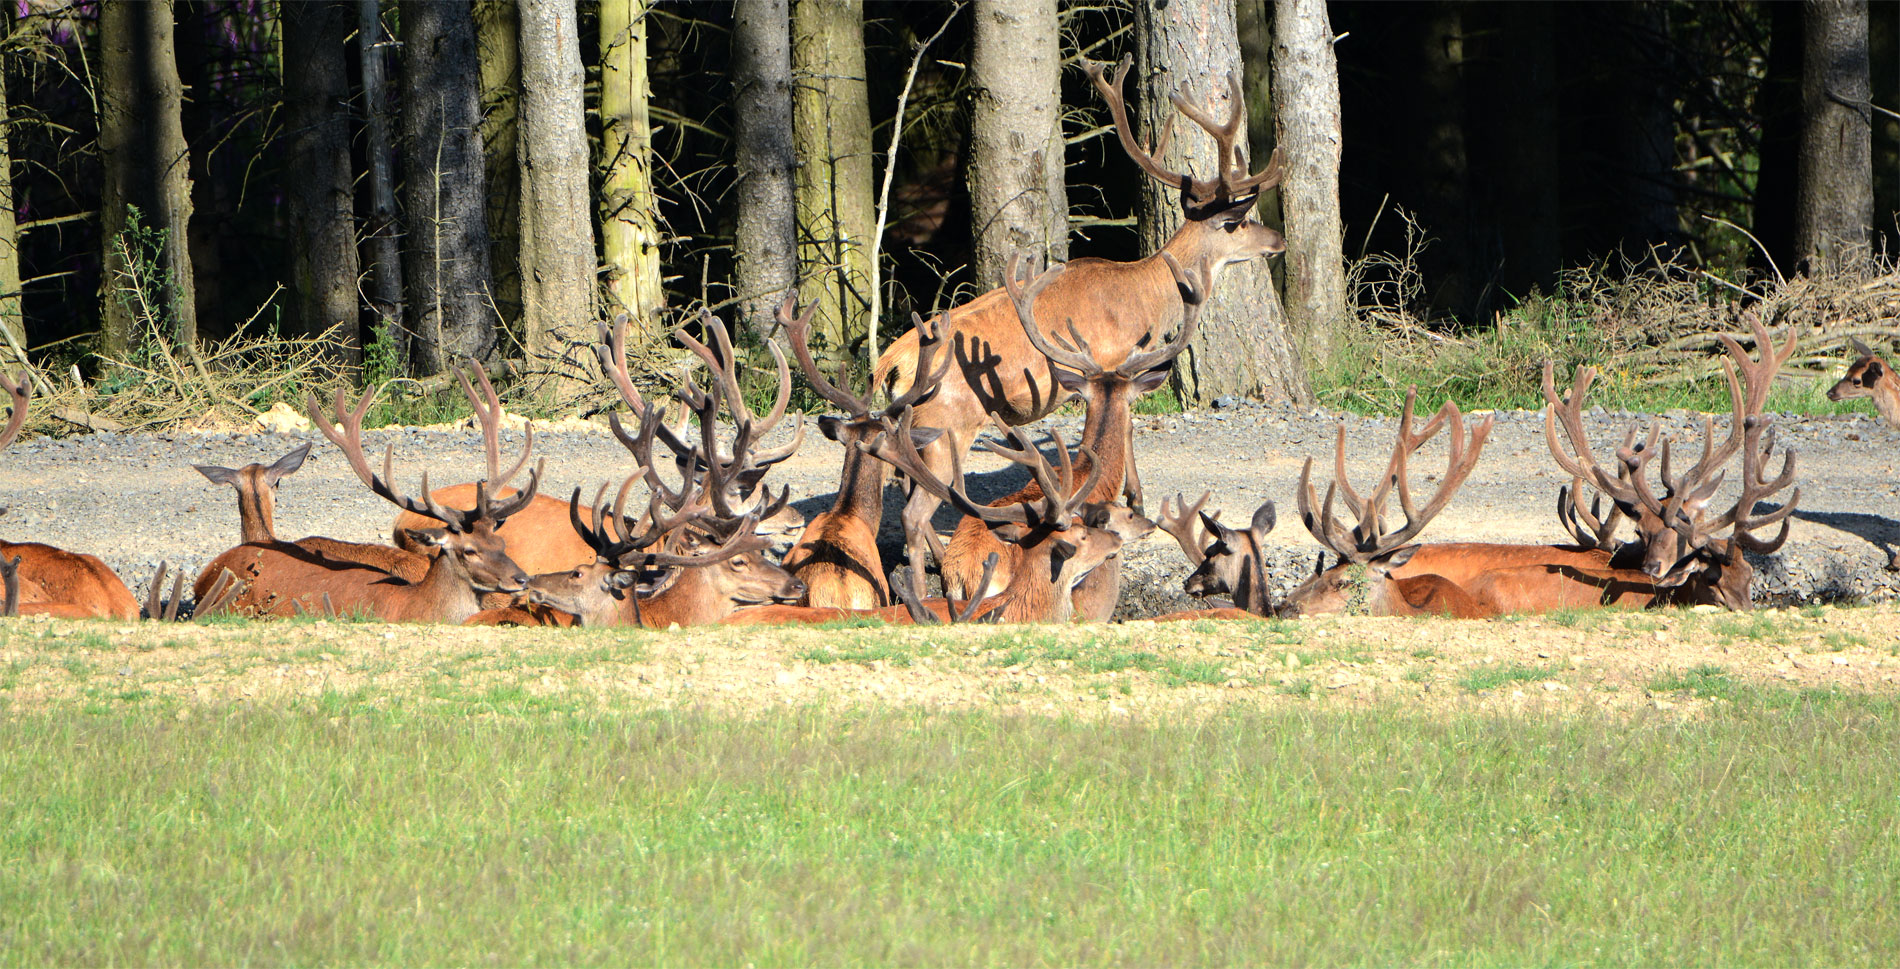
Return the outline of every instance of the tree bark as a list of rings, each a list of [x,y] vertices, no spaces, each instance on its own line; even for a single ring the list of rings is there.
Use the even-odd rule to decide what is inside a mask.
[[[0,369],[11,371],[16,360],[8,350],[15,347],[22,352],[28,345],[24,322],[18,229],[12,184],[12,153],[10,147],[11,122],[8,110],[6,82],[12,57],[0,52],[0,332]]]
[[[1868,42],[1869,11],[1865,0],[1811,0],[1805,6],[1804,52],[1801,96],[1803,117],[1796,216],[1796,252],[1809,271],[1822,272],[1840,268],[1853,259],[1864,257],[1871,230],[1873,211],[1870,88]]]
[[[551,364],[569,357],[571,348],[591,343],[596,312],[595,259],[588,151],[578,19],[574,0],[526,0],[519,6],[522,95],[519,134],[522,184],[521,225],[523,328],[528,354]],[[585,378],[565,366],[560,371],[576,381]],[[588,361],[588,354],[572,354],[572,360]]]
[[[1280,143],[1287,159],[1287,173],[1281,187],[1287,241],[1286,266],[1287,283],[1286,312],[1291,328],[1299,335],[1309,360],[1329,360],[1336,332],[1348,319],[1339,182],[1342,145],[1337,63],[1332,45],[1333,36],[1323,0],[1277,0],[1275,9],[1274,86],[1282,94],[1277,104]]]
[[[1241,79],[1247,107],[1248,159],[1263,164],[1278,144],[1274,123],[1272,34],[1273,0],[1236,0],[1236,28],[1243,65]],[[1261,193],[1254,215],[1265,224],[1278,230],[1285,226],[1279,187]],[[1269,262],[1275,287],[1284,302],[1286,260],[1278,259]]]
[[[607,295],[614,313],[629,313],[636,339],[648,343],[665,340],[666,327],[661,317],[664,306],[660,258],[660,224],[652,168],[652,129],[648,108],[651,93],[647,68],[648,0],[605,0],[600,7],[600,31],[602,144],[600,214]]]
[[[773,312],[785,293],[797,284],[797,267],[791,60],[789,0],[741,0],[735,5],[732,44],[734,116],[734,150],[738,176],[735,188],[735,285],[741,322],[756,334],[768,333],[773,323]]]
[[[182,90],[174,54],[173,2],[169,1],[106,0],[100,7],[101,87],[100,149],[105,171],[102,206],[104,314],[103,352],[121,356],[140,341],[139,322],[126,296],[127,270],[144,271],[127,265],[114,245],[126,232],[130,207],[138,208],[142,227],[164,235],[154,278],[143,280],[168,338],[187,348],[195,343],[197,325],[188,229],[192,208],[189,176],[189,149],[183,135],[181,119]]]
[[[796,180],[801,274],[806,279],[805,292],[819,306],[813,325],[827,347],[842,348],[867,330],[870,234],[875,230],[874,188],[861,0],[796,0],[793,9],[794,132],[797,158]]]
[[[403,194],[406,211],[405,291],[411,329],[413,369],[422,375],[439,372],[464,359],[491,360],[497,342],[496,320],[489,305],[488,238],[485,219],[484,159],[479,127],[479,76],[473,23],[468,0],[400,0],[399,14],[404,56],[402,128],[406,163]]]
[[[972,103],[968,173],[971,197],[974,279],[979,292],[1001,286],[1008,259],[1016,250],[1029,249],[1055,262],[1068,259],[1068,209],[1064,173],[1065,145],[1060,126],[1060,37],[1055,0],[976,0],[971,67]]]
[[[365,135],[369,197],[369,224],[364,228],[363,257],[364,287],[377,321],[368,341],[379,345],[387,358],[377,362],[388,371],[373,375],[384,379],[408,373],[409,345],[403,321],[403,279],[393,166],[386,65],[387,38],[382,27],[379,0],[358,0],[358,52],[364,103]]]
[[[1173,384],[1183,403],[1202,406],[1230,396],[1308,401],[1311,394],[1265,259],[1227,267],[1201,314],[1199,332],[1174,365]],[[1198,3],[1140,0],[1136,6],[1136,73],[1140,78],[1140,129],[1153,134],[1176,112],[1167,95],[1176,90],[1219,120],[1231,112],[1228,75],[1241,69],[1233,0]],[[1144,177],[1137,224],[1146,250],[1157,251],[1185,221],[1179,193]],[[1168,170],[1212,173],[1219,169],[1214,141],[1184,117],[1176,121],[1177,135],[1158,159]],[[1238,134],[1237,144],[1247,144],[1245,130]]]
[[[339,326],[333,336],[333,353],[349,366],[360,362],[353,185],[348,107],[347,45],[357,16],[349,0],[319,0],[282,6],[285,46],[284,81],[289,155],[296,160],[296,176],[286,181],[290,236],[292,293],[289,302],[292,331],[314,337]]]
[[[502,320],[512,322],[522,320],[523,306],[520,241],[521,165],[518,133],[521,78],[518,39],[520,28],[516,0],[475,0],[472,10],[476,26],[477,49],[481,67],[482,136],[486,187],[486,219],[489,236],[489,271],[493,282],[495,307]]]

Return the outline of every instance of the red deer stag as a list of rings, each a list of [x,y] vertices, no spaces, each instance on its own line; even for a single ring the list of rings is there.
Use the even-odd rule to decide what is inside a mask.
[[[1123,492],[1126,469],[1132,465],[1132,402],[1165,382],[1174,360],[1193,338],[1210,281],[1204,263],[1194,279],[1165,251],[1161,257],[1172,273],[1187,309],[1176,338],[1150,350],[1129,353],[1118,366],[1106,367],[1097,361],[1089,344],[1071,322],[1068,343],[1058,334],[1046,338],[1032,310],[1038,294],[1061,277],[1065,267],[1058,265],[1038,274],[1033,261],[1026,273],[1018,274],[1021,253],[1012,254],[1005,285],[1028,340],[1056,366],[1055,376],[1063,391],[1082,395],[1087,407],[1080,445],[1101,458],[1105,471],[1087,500],[1106,506]],[[941,569],[947,595],[965,597],[981,575],[988,555],[1002,556],[994,581],[1008,584],[1012,558],[984,522],[967,516],[960,521],[945,550]],[[1091,574],[1075,592],[1077,617],[1102,622],[1113,616],[1122,582],[1118,555]],[[989,503],[999,507],[1040,498],[1040,486],[1033,480],[1017,492]],[[919,549],[912,564],[913,570],[922,564]]]
[[[1827,393],[1828,399],[1836,402],[1863,397],[1871,398],[1877,411],[1885,423],[1891,427],[1900,428],[1900,377],[1895,376],[1890,366],[1870,348],[1857,339],[1852,339],[1852,346],[1858,357],[1845,374]]]
[[[1285,251],[1282,236],[1249,216],[1259,193],[1280,183],[1282,164],[1277,152],[1262,172],[1249,175],[1242,148],[1236,145],[1244,107],[1237,78],[1229,74],[1231,113],[1223,125],[1175,94],[1174,107],[1213,137],[1219,150],[1219,169],[1210,180],[1167,170],[1158,161],[1172,133],[1170,122],[1153,152],[1138,145],[1120,90],[1133,58],[1125,58],[1110,80],[1104,78],[1104,65],[1088,64],[1089,75],[1109,107],[1122,148],[1148,175],[1181,192],[1187,221],[1154,255],[1131,263],[1089,258],[1071,260],[1061,278],[1040,296],[1040,316],[1068,327],[1091,347],[1091,357],[1103,367],[1116,367],[1140,346],[1156,341],[1181,317],[1183,309],[1175,276],[1163,254],[1182,266],[1205,266],[1207,294],[1225,267]],[[1027,424],[1048,415],[1064,398],[1052,363],[1029,341],[1002,287],[947,312],[948,339],[957,363],[938,395],[918,408],[917,424],[944,429],[944,436],[926,450],[928,470],[942,481],[967,451],[992,413],[1011,425]],[[915,332],[898,338],[878,360],[874,382],[902,391],[916,378],[919,349]],[[928,540],[941,565],[943,551],[928,524],[939,502],[929,489],[913,489],[904,513],[905,532],[910,541]],[[1142,511],[1142,489],[1131,451],[1124,488],[1133,511]]]
[[[922,335],[920,358],[927,377],[912,381],[910,388],[883,408],[873,411],[870,394],[862,397],[847,392],[825,377],[809,349],[810,322],[816,303],[794,318],[794,300],[789,295],[776,314],[786,331],[797,362],[813,392],[846,411],[843,419],[826,415],[817,421],[823,436],[844,446],[845,455],[834,505],[812,518],[783,561],[785,568],[805,582],[810,607],[875,610],[893,603],[877,546],[888,466],[859,448],[895,431],[895,422],[904,411],[934,394],[951,361],[947,354],[940,357],[942,318],[933,324],[915,316],[914,327]],[[925,447],[941,433],[935,428],[916,428],[914,444]]]
[[[104,618],[132,621],[140,617],[140,605],[118,576],[95,555],[76,553],[39,543],[11,543],[0,540],[0,579],[5,585],[4,601],[0,603],[0,613],[7,615],[49,615],[70,618]],[[12,443],[19,435],[27,417],[32,391],[27,373],[10,380],[0,372],[0,390],[6,393],[12,407],[5,425],[0,427],[0,451]]]
[[[340,389],[334,398],[334,417],[325,416],[314,394],[309,401],[310,416],[325,436],[338,446],[359,479],[377,495],[405,510],[415,511],[441,523],[440,527],[412,530],[410,538],[428,551],[429,567],[420,579],[412,583],[381,569],[354,563],[341,563],[293,545],[278,543],[239,545],[216,558],[199,580],[202,585],[229,571],[245,586],[231,606],[237,611],[287,616],[302,611],[369,615],[391,621],[426,621],[460,623],[480,609],[480,593],[520,591],[529,577],[508,557],[497,529],[531,500],[538,488],[542,468],[532,469],[526,489],[504,500],[490,499],[485,481],[477,484],[473,510],[446,508],[431,498],[425,471],[420,501],[397,492],[389,483],[394,447],[386,448],[383,475],[374,474],[363,449],[361,423],[376,394],[368,391],[352,410]]]

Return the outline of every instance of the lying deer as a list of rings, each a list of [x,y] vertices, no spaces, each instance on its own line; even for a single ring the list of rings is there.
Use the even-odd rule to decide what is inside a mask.
[[[1885,423],[1892,427],[1900,428],[1900,378],[1894,375],[1889,365],[1864,343],[1855,337],[1851,342],[1853,350],[1858,356],[1841,380],[1831,387],[1827,394],[1829,401],[1840,401],[1864,397],[1871,398],[1877,411]]]
[[[71,552],[41,543],[11,543],[0,540],[0,579],[6,588],[0,602],[0,615],[47,615],[71,618],[104,618],[135,621],[140,615],[140,605],[121,580],[103,561],[93,555]],[[10,380],[0,372],[0,390],[6,393],[11,409],[5,425],[0,427],[0,451],[12,443],[24,427],[32,394],[29,374],[23,373]]]
[[[1204,263],[1194,279],[1165,251],[1161,258],[1173,274],[1185,305],[1182,326],[1174,339],[1146,351],[1132,352],[1113,368],[1099,364],[1086,338],[1070,323],[1070,342],[1044,336],[1033,309],[1039,293],[1060,279],[1066,268],[1057,264],[1038,274],[1032,264],[1025,274],[1018,274],[1021,253],[1011,255],[1005,285],[1026,336],[1037,350],[1059,367],[1053,372],[1064,391],[1081,395],[1087,407],[1080,443],[1086,452],[1100,457],[1104,472],[1086,500],[1105,506],[1123,492],[1126,469],[1132,465],[1132,403],[1167,380],[1173,361],[1193,338],[1211,277]],[[963,517],[946,547],[941,565],[946,595],[961,598],[976,586],[990,556],[1000,556],[993,580],[1006,586],[1012,576],[1016,558],[980,518]],[[1074,605],[1079,618],[1104,622],[1114,614],[1122,582],[1118,555],[1090,574],[1076,591]],[[1040,499],[1042,487],[1033,480],[1015,493],[989,503],[993,507]],[[920,554],[913,556],[912,570],[922,567]]]
[[[410,530],[408,538],[427,551],[430,566],[414,583],[381,569],[354,563],[341,563],[282,542],[242,544],[216,557],[200,578],[202,584],[229,571],[246,585],[232,605],[239,612],[288,616],[302,611],[369,615],[391,621],[429,621],[459,623],[479,610],[481,592],[515,592],[525,588],[528,576],[507,556],[497,528],[531,501],[539,485],[541,468],[532,470],[526,489],[502,501],[489,498],[486,482],[478,483],[472,510],[449,508],[432,499],[425,472],[421,500],[398,493],[388,482],[394,447],[386,449],[383,475],[373,473],[363,449],[361,423],[376,394],[368,391],[353,409],[348,407],[340,389],[334,399],[333,416],[326,416],[314,394],[309,401],[309,414],[320,431],[341,449],[352,469],[372,492],[403,509],[420,513],[440,523],[440,527]]]
[[[1279,184],[1283,166],[1277,152],[1263,171],[1250,175],[1238,139],[1244,104],[1237,79],[1230,75],[1232,113],[1223,125],[1176,94],[1174,107],[1213,137],[1219,152],[1219,169],[1210,180],[1166,169],[1156,158],[1164,153],[1173,125],[1165,127],[1154,152],[1138,145],[1127,115],[1121,87],[1133,60],[1127,57],[1108,81],[1100,64],[1088,64],[1089,75],[1109,107],[1122,148],[1150,176],[1181,193],[1186,221],[1155,255],[1133,262],[1076,258],[1037,300],[1041,318],[1064,321],[1101,367],[1116,368],[1139,347],[1157,341],[1184,313],[1176,278],[1169,264],[1205,267],[1207,295],[1225,267],[1285,251],[1282,236],[1249,216],[1260,192]],[[948,337],[957,364],[937,395],[918,407],[917,425],[942,429],[945,434],[926,451],[926,468],[940,481],[948,478],[992,413],[1010,425],[1028,424],[1051,413],[1066,396],[1058,383],[1057,368],[1027,337],[1005,291],[1000,287],[947,312]],[[919,335],[914,332],[896,340],[877,362],[875,382],[899,392],[909,387],[918,372]],[[929,524],[939,502],[930,489],[913,489],[903,515],[908,543],[929,542],[941,565],[943,552]],[[1141,483],[1130,452],[1124,490],[1132,510],[1142,511]]]
[[[312,445],[305,443],[269,465],[254,462],[235,469],[216,466],[193,466],[211,482],[232,486],[238,497],[241,544],[278,543],[274,529],[275,490],[282,479],[300,468]],[[389,572],[411,582],[419,581],[428,568],[427,556],[393,546],[352,542],[320,536],[307,536],[289,543],[330,561],[363,565]],[[200,577],[200,584],[206,589],[218,579],[219,572],[208,571]]]

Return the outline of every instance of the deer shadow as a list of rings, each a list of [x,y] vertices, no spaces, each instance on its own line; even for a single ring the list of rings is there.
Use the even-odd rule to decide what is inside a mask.
[[[1887,556],[1892,568],[1900,564],[1900,521],[1879,515],[1853,512],[1819,512],[1798,509],[1791,516],[1796,519],[1820,525],[1853,535],[1873,545]]]

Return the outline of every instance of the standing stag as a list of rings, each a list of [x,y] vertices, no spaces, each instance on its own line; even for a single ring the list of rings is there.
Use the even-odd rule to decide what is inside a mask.
[[[1175,94],[1173,105],[1217,141],[1221,169],[1209,180],[1165,169],[1157,160],[1172,134],[1170,122],[1153,152],[1138,145],[1120,89],[1133,60],[1126,57],[1109,81],[1101,64],[1088,64],[1089,75],[1110,109],[1122,148],[1147,174],[1181,193],[1186,221],[1157,254],[1131,263],[1088,258],[1074,260],[1037,300],[1038,316],[1085,341],[1099,366],[1114,368],[1139,347],[1154,342],[1183,316],[1176,278],[1164,255],[1180,266],[1203,266],[1209,293],[1225,267],[1284,251],[1283,237],[1250,216],[1259,193],[1278,184],[1283,170],[1277,153],[1263,171],[1249,175],[1243,151],[1236,145],[1245,102],[1233,77],[1232,113],[1223,125]],[[1031,343],[1002,287],[947,312],[948,340],[956,364],[937,395],[917,408],[917,425],[942,429],[945,434],[925,451],[925,468],[940,481],[948,478],[992,413],[1011,426],[1029,423],[1048,415],[1066,396],[1056,377],[1057,366]],[[917,378],[920,336],[914,331],[895,341],[876,363],[875,383],[902,392]],[[928,541],[941,564],[944,553],[929,522],[941,500],[929,488],[913,488],[903,516],[908,543]],[[1130,450],[1125,487],[1130,508],[1142,509],[1141,483]]]

